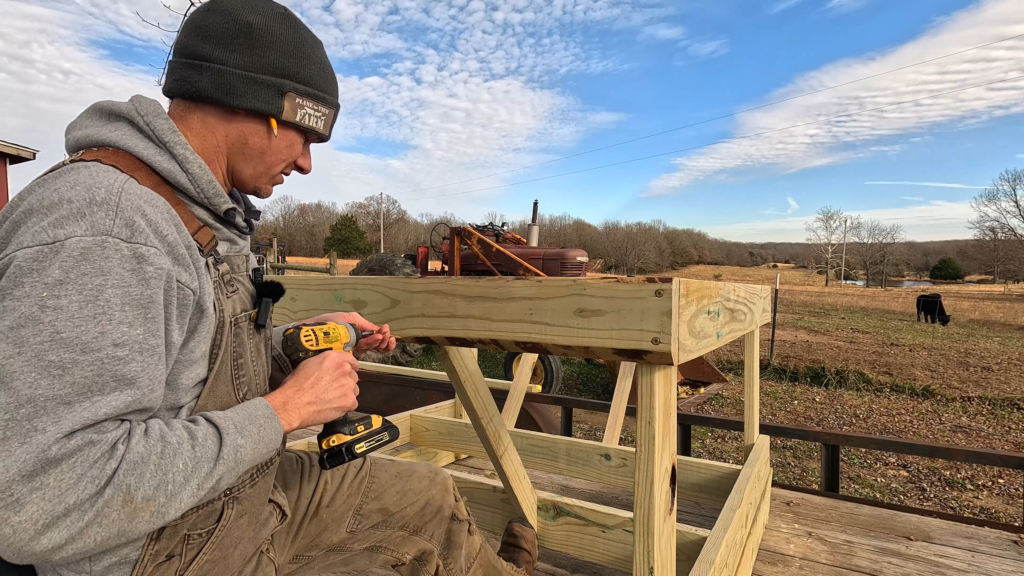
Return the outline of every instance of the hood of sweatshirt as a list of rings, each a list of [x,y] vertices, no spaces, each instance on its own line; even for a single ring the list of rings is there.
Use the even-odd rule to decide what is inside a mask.
[[[95,147],[112,147],[131,153],[161,175],[177,189],[199,218],[215,232],[222,246],[221,252],[248,252],[248,236],[253,232],[253,220],[259,220],[259,212],[245,195],[233,190],[230,194],[226,193],[205,162],[195,152],[158,101],[137,94],[126,102],[104,101],[95,103],[79,115],[66,129],[66,150],[68,154]],[[197,211],[197,206],[205,210],[212,218]]]

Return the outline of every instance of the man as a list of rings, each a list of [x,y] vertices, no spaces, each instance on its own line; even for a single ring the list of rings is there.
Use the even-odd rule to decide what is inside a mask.
[[[33,564],[41,574],[83,575],[278,574],[366,573],[378,568],[405,574],[487,575],[532,573],[536,556],[536,533],[523,521],[510,521],[497,554],[483,541],[448,475],[437,467],[370,458],[322,472],[311,454],[282,450],[284,433],[329,421],[357,407],[356,358],[341,352],[327,352],[292,368],[279,350],[280,331],[255,327],[248,238],[258,214],[245,195],[266,198],[291,172],[311,172],[310,144],[329,140],[338,109],[337,80],[321,43],[292,12],[270,0],[209,0],[188,17],[175,44],[163,88],[170,109],[138,95],[126,103],[100,102],[89,108],[66,129],[68,159],[25,188],[0,214],[0,447],[5,459],[0,471],[0,555],[13,563]],[[351,322],[373,332],[356,352],[394,348],[387,325],[379,328],[354,314],[332,314],[320,319]]]

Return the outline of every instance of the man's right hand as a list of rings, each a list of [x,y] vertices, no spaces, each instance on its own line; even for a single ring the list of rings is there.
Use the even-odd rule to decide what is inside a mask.
[[[335,351],[326,351],[300,363],[279,388],[264,397],[277,414],[285,433],[334,420],[357,407],[357,397],[359,393],[357,372],[358,362],[350,353]]]

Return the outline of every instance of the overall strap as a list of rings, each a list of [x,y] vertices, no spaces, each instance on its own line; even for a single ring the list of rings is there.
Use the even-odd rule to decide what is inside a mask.
[[[218,243],[216,236],[212,230],[200,222],[196,216],[176,193],[171,185],[148,165],[130,153],[114,148],[103,147],[83,150],[70,157],[63,163],[68,164],[76,162],[97,162],[121,171],[135,180],[141,185],[156,193],[169,203],[179,217],[198,247],[201,254],[206,257],[213,253]]]

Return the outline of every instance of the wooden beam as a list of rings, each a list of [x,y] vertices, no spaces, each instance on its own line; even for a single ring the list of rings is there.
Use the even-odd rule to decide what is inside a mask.
[[[359,372],[366,371],[413,377],[446,382],[450,382],[450,379],[446,373],[442,371],[428,370],[401,366],[397,366],[359,361]],[[505,380],[485,378],[486,385],[491,389],[510,390],[512,382]],[[541,386],[537,385],[528,385],[527,392],[537,393],[541,391]]]
[[[744,336],[744,437],[745,455],[748,456],[759,436],[759,422],[760,416],[759,411],[760,377],[759,328],[755,328]]]
[[[548,493],[538,492],[538,542],[540,546],[623,571],[632,569],[634,547],[633,538],[634,528],[632,514],[626,511]],[[516,513],[511,501],[499,482],[479,476],[448,470],[479,527],[490,532],[501,533],[507,522]],[[673,542],[677,562],[673,574],[688,574],[707,538],[708,530],[675,523],[673,527]]]
[[[734,576],[742,560],[744,546],[755,529],[762,497],[770,497],[770,492],[766,492],[766,487],[770,486],[771,473],[769,437],[761,435],[757,440],[724,507],[723,508],[693,569],[689,576]]]
[[[530,468],[595,482],[618,488],[633,489],[636,464],[636,457],[634,448],[605,445],[590,441],[523,430],[509,430],[510,437],[525,466]],[[679,498],[720,507],[725,503],[742,468],[736,465],[681,456],[677,456],[677,493]],[[419,446],[455,451],[477,457],[488,457],[471,424],[451,418],[415,413],[411,415],[409,441]]]
[[[518,366],[510,390],[503,407],[501,415],[506,427],[510,429],[514,428],[525,396],[530,386],[530,381],[536,364],[538,360],[538,354],[524,353],[518,357]]]
[[[637,412],[637,437],[634,514],[635,523],[633,573],[649,576],[664,576],[675,574],[676,564],[676,464],[676,371],[674,366],[658,366],[641,362],[637,368],[638,399]]]
[[[771,287],[708,281],[685,280],[679,284],[679,289],[676,295],[678,314],[675,346],[677,347],[676,366],[720,347],[748,333],[757,327],[770,321],[771,311],[770,299]]]
[[[619,442],[622,427],[636,366],[635,362],[622,362],[619,367],[613,399],[603,438],[603,444],[617,446]]]
[[[757,557],[760,545],[769,517],[771,494],[772,473],[770,469],[768,478],[763,490],[751,529],[743,548],[735,576],[752,576],[753,566]]]
[[[388,323],[394,337],[407,341],[472,348],[494,349],[578,357],[673,364],[673,293],[680,279],[598,278],[429,277],[425,278],[328,276],[286,276],[283,281],[288,293],[275,305],[275,325],[299,321],[327,312],[357,312],[376,324]]]
[[[444,347],[439,350],[439,357],[446,370],[468,416],[499,477],[511,496],[518,513],[536,527],[537,523],[537,499],[522,462],[511,440],[508,430],[502,420],[476,360],[468,349],[453,347]]]

